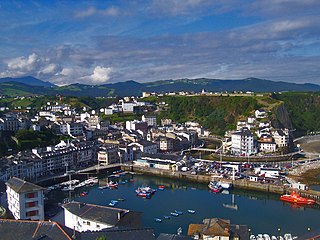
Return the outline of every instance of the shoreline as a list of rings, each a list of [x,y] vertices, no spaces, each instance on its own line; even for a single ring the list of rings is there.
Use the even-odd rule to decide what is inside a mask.
[[[213,176],[203,175],[192,175],[191,173],[183,172],[174,172],[166,170],[154,169],[125,165],[121,165],[121,170],[132,172],[142,173],[147,175],[156,176],[174,179],[178,179],[201,183],[209,183]],[[287,186],[283,186],[272,184],[249,181],[244,179],[233,180],[225,179],[223,180],[227,182],[232,183],[234,188],[264,192],[278,194],[280,195],[290,193],[293,189]],[[320,192],[312,190],[299,190],[300,194],[306,197],[314,199],[319,206],[320,203]]]

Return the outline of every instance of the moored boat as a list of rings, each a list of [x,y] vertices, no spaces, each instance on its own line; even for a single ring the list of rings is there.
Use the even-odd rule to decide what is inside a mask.
[[[208,186],[212,192],[219,193],[222,191],[222,188],[218,183],[214,181],[210,181],[210,184],[209,182]]]
[[[187,213],[193,214],[197,211],[190,209],[186,210],[189,212]]]
[[[305,198],[300,196],[299,194],[294,191],[290,194],[291,195],[287,194],[280,196],[280,200],[285,201],[291,203],[301,204],[312,205],[316,202],[312,199]]]
[[[85,191],[80,194],[82,197],[83,197],[87,195],[89,193]]]
[[[182,215],[184,213],[181,211],[175,210],[174,212],[178,214],[178,215]]]
[[[159,218],[155,218],[153,219],[157,222],[161,222],[163,221]]]
[[[151,199],[151,194],[150,193],[142,192],[138,192],[137,195],[138,196],[149,199],[150,197]]]
[[[116,183],[112,181],[109,182],[109,184],[108,182],[106,186],[112,189],[113,188],[117,188],[118,187],[118,183]]]
[[[171,215],[176,217],[180,215],[179,214],[175,212],[170,212]]]
[[[170,219],[170,216],[165,215],[164,218],[166,219]]]

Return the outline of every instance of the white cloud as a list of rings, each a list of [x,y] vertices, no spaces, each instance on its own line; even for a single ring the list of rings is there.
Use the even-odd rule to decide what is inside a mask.
[[[48,65],[43,67],[41,71],[40,72],[40,73],[45,74],[56,74],[58,70],[59,66],[56,64],[52,63]]]
[[[111,6],[111,7],[104,9],[101,10],[94,7],[90,7],[84,10],[76,12],[75,15],[76,18],[82,18],[89,17],[97,15],[108,16],[112,17],[113,16],[117,16],[119,13],[119,8],[115,7],[116,6]]]
[[[96,83],[103,83],[109,80],[110,79],[110,75],[112,71],[112,68],[110,67],[104,67],[98,66],[93,70],[93,74],[90,76],[93,82]]]
[[[40,56],[35,53],[33,53],[28,56],[22,56],[10,59],[6,61],[5,71],[1,73],[1,76],[6,76],[13,77],[24,76],[28,75],[47,79],[61,71],[61,68],[59,64],[55,63],[49,58]]]
[[[10,70],[23,71],[30,71],[34,70],[37,66],[37,64],[40,60],[37,54],[33,53],[27,57],[20,57],[14,58],[8,61],[7,62],[7,67],[10,72]]]

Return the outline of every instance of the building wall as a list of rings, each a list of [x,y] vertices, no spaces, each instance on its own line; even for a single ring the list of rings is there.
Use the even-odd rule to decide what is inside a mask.
[[[7,187],[7,191],[8,207],[11,212],[16,220],[21,219],[40,220],[44,220],[44,212],[43,193],[42,191],[22,193],[17,193],[12,189],[9,187]]]
[[[108,228],[113,227],[112,225],[104,224],[97,222],[81,218],[80,216],[75,215],[68,211],[69,210],[64,209],[65,222],[65,226],[80,232],[91,231],[100,231],[100,230]]]

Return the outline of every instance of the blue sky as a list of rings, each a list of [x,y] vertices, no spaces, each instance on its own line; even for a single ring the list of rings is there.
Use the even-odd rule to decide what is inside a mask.
[[[1,0],[0,5],[0,77],[13,77],[30,75],[57,84],[83,83],[90,84],[100,84],[131,80],[146,82],[165,79],[194,78],[202,78],[240,79],[250,77],[301,83],[309,82],[320,84],[320,0],[160,0],[129,0],[125,1],[105,0],[91,1],[71,0],[35,0]]]

